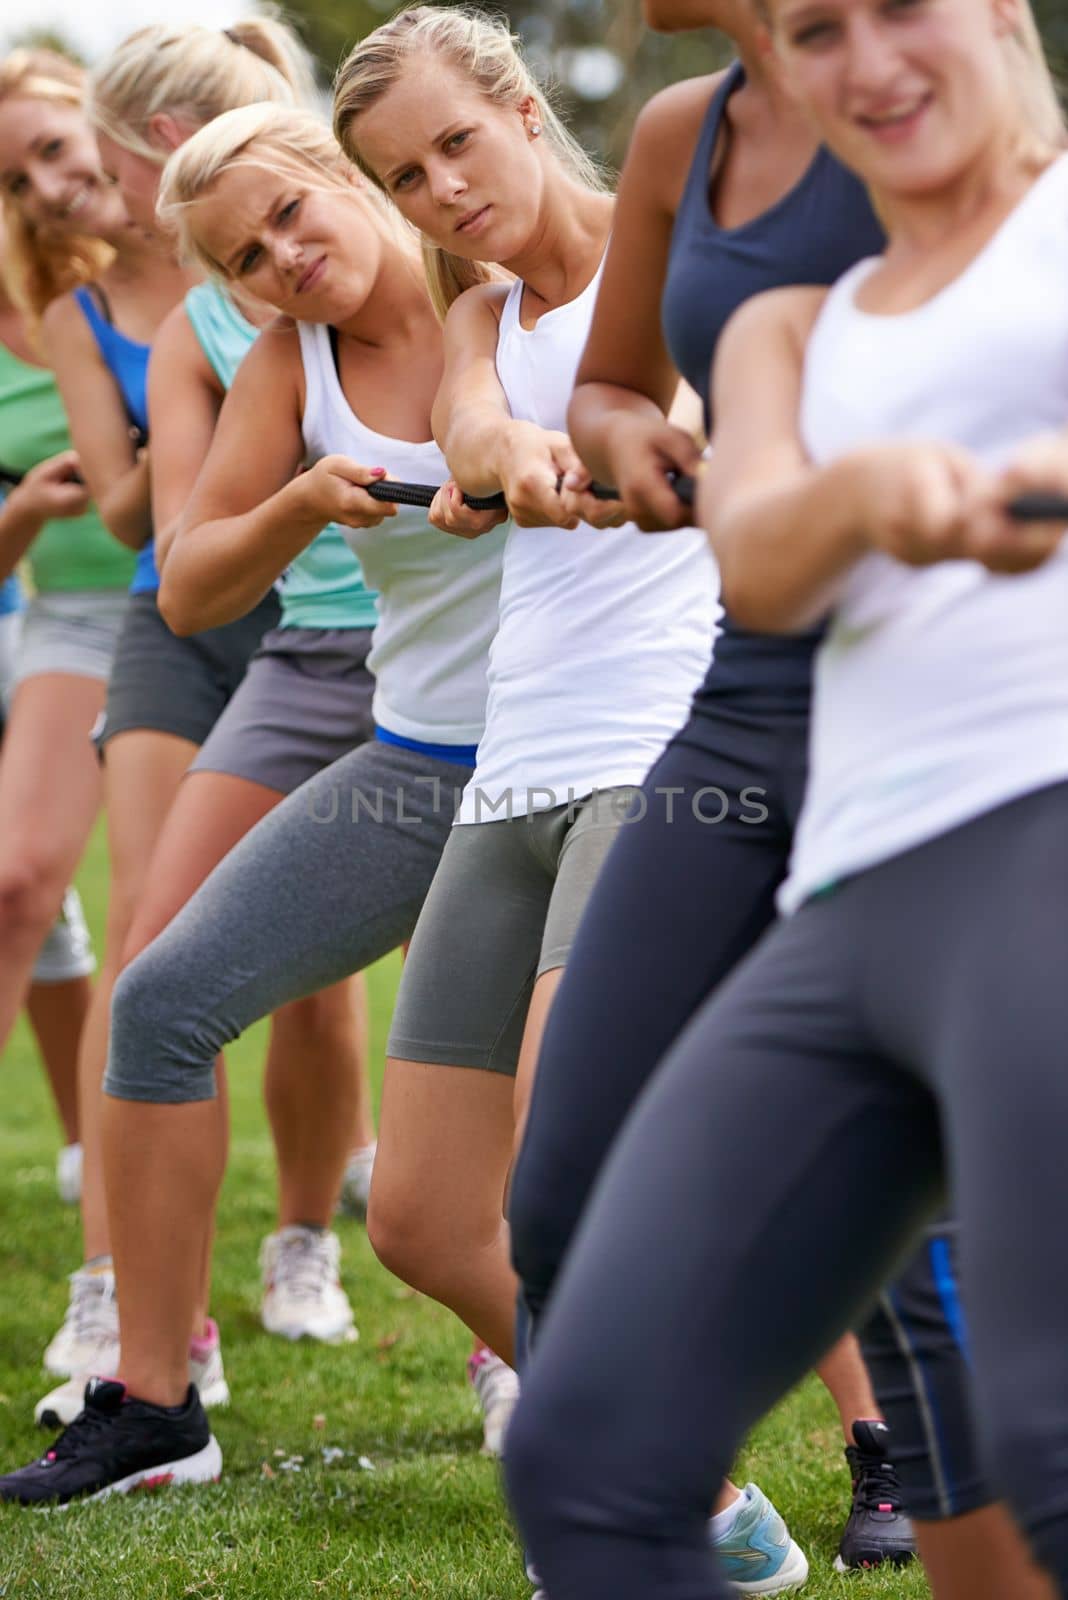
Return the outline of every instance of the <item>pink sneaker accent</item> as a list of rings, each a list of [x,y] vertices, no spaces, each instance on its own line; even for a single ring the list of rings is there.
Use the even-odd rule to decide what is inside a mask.
[[[192,1359],[203,1363],[219,1343],[219,1330],[214,1318],[205,1318],[205,1333],[192,1339],[190,1343],[190,1355]]]

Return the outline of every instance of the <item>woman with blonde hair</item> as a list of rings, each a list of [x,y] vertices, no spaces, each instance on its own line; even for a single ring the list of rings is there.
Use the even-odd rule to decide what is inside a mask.
[[[88,1130],[85,1195],[94,1235],[92,1253],[104,1267],[88,1286],[77,1273],[66,1326],[79,1318],[81,1295],[97,1291],[94,1340],[81,1340],[73,1376],[38,1403],[37,1418],[49,1426],[67,1422],[79,1411],[87,1373],[113,1373],[118,1356],[118,1331],[98,1133],[99,1087],[106,1060],[110,990],[131,949],[164,924],[232,845],[278,799],[276,790],[217,760],[182,781],[244,677],[250,658],[279,620],[279,600],[269,583],[217,627],[210,618],[177,638],[160,614],[154,540],[145,541],[98,737],[107,772],[112,870],[107,956],[86,1036],[82,1068]],[[338,1242],[329,1225],[350,1149],[372,1143],[362,991],[343,985],[277,1018],[268,1058],[268,1103],[279,1158],[280,1228],[263,1246],[263,1320],[269,1331],[335,1342],[355,1338],[352,1308],[337,1279]],[[88,105],[104,159],[135,222],[159,239],[154,200],[166,158],[198,127],[231,108],[254,101],[294,104],[311,96],[313,81],[306,55],[291,31],[271,17],[253,17],[226,30],[157,24],[132,35],[90,75]],[[99,424],[109,349],[122,340],[122,328],[102,328],[92,306],[67,309],[65,352],[56,359],[91,482],[95,466],[124,521],[167,534],[185,502],[207,450],[223,393],[201,342],[232,338],[244,319],[213,289],[203,288],[157,327],[163,341],[146,390],[147,345],[140,348],[126,407],[151,424],[152,497],[149,503],[146,464],[114,424]],[[207,1315],[206,1287],[192,1323],[191,1370],[209,1403],[226,1398],[216,1326]],[[366,623],[370,600],[354,562],[345,560],[339,606]],[[329,1091],[316,1098],[302,1092],[309,1061],[330,1063]],[[224,1094],[216,1103],[215,1140],[226,1149]],[[292,574],[290,623],[306,573]],[[204,1239],[205,1284],[210,1250]],[[86,346],[101,339],[99,355]]]
[[[444,459],[430,435],[431,409],[443,362],[442,340],[414,242],[314,117],[295,110],[260,105],[230,112],[193,136],[168,164],[160,206],[218,279],[273,306],[281,316],[252,346],[224,403],[208,456],[165,563],[163,605],[181,619],[239,611],[312,543],[328,521],[342,527],[380,597],[372,648],[375,734],[282,801],[228,854],[188,903],[120,978],[115,993],[105,1115],[105,1144],[122,1334],[121,1384],[103,1383],[87,1392],[87,1408],[53,1448],[57,1471],[35,1465],[0,1479],[0,1497],[30,1503],[155,1480],[202,1481],[217,1475],[221,1459],[189,1374],[182,1334],[196,1297],[224,1153],[214,1138],[215,1052],[258,1017],[365,967],[409,936],[448,835],[457,791],[470,771],[484,720],[487,654],[497,622],[503,513],[465,509],[449,494]],[[441,532],[418,507],[399,506],[367,492],[386,477],[444,487],[432,512],[455,532]],[[453,1160],[452,1126],[439,1128],[439,1160]],[[320,1062],[308,1062],[304,1092],[312,1098]]]
[[[704,479],[702,511],[720,558],[725,600],[743,627],[786,635],[832,615],[816,664],[810,779],[777,923],[692,1021],[664,1061],[609,1158],[551,1303],[508,1446],[510,1493],[553,1600],[610,1592],[625,1599],[730,1593],[702,1540],[698,1508],[746,1430],[869,1303],[950,1191],[958,1218],[976,1426],[990,1478],[1003,1490],[1056,1594],[1068,1594],[1068,1298],[1061,1274],[1049,1272],[1066,1200],[1061,1156],[1068,1120],[1063,1068],[1068,684],[1064,615],[1068,586],[1063,516],[1024,525],[1013,512],[1019,495],[1068,492],[1068,322],[1060,289],[1068,263],[1068,142],[1025,0],[946,0],[889,8],[873,0],[771,0],[765,9],[784,81],[830,150],[869,187],[889,243],[827,288],[781,288],[746,305],[726,329],[716,355],[713,395],[718,448]],[[617,1283],[646,1314],[606,1320]],[[683,1399],[692,1424],[665,1441],[662,1420]],[[766,1160],[769,1105],[783,1137]],[[578,1400],[588,1424],[581,1434],[564,1426]],[[730,1209],[744,1187],[745,1227]]]
[[[119,200],[104,178],[81,107],[84,74],[73,63],[49,50],[17,50],[0,62],[0,180],[2,275],[0,291],[0,462],[10,478],[4,510],[0,569],[6,576],[25,557],[35,593],[24,616],[4,623],[18,632],[5,682],[6,724],[0,775],[0,1048],[8,1037],[34,970],[56,982],[47,1007],[60,1048],[45,1051],[68,1142],[60,1177],[69,1199],[78,1198],[78,1122],[76,1057],[94,961],[77,899],[66,892],[101,802],[101,781],[88,737],[101,709],[134,559],[112,539],[77,481],[63,407],[40,348],[40,324],[49,305],[82,281],[122,270],[118,263],[144,254]]]
[[[77,602],[79,574],[57,559],[59,547],[74,555],[65,538],[67,523],[92,531],[108,562],[113,557],[110,544],[90,512],[87,492],[78,475],[61,406],[51,375],[41,364],[24,317],[12,301],[4,283],[7,230],[0,215],[0,729],[5,722],[18,669],[27,602],[16,568],[23,560],[35,567],[35,627],[39,627],[44,593],[73,580],[75,587],[62,590],[64,601]],[[57,1160],[57,1185],[62,1199],[73,1204],[79,1198],[81,1175],[77,1082],[78,1044],[90,1001],[90,976],[95,964],[78,894],[72,887],[63,898],[62,908],[35,959],[26,1004],[65,1138]],[[98,590],[87,596],[86,609],[91,611]]]

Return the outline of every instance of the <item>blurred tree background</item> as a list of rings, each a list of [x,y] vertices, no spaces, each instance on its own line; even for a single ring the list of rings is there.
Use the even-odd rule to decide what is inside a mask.
[[[725,43],[713,30],[668,38],[652,34],[642,26],[640,0],[513,0],[513,4],[488,0],[485,10],[505,13],[526,42],[528,54],[542,77],[555,84],[557,105],[588,148],[615,164],[620,163],[637,110],[657,89],[677,79],[714,70],[730,57]],[[286,9],[298,21],[328,80],[350,45],[398,9],[402,0],[289,0]],[[1068,83],[1068,3],[1064,0],[1033,0],[1046,43],[1064,80]]]

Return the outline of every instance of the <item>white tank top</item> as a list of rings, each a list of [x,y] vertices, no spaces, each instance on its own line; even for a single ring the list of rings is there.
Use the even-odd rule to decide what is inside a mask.
[[[487,656],[496,629],[505,526],[475,540],[464,540],[432,528],[419,508],[399,507],[396,516],[372,529],[340,529],[359,560],[369,589],[379,592],[378,615],[367,665],[377,678],[372,712],[380,728],[402,738],[437,744],[476,745],[485,721]],[[396,480],[441,485],[450,474],[435,442],[413,443],[384,436],[367,427],[353,413],[341,388],[326,326],[297,324],[307,389],[302,428],[309,463],[338,452],[366,466],[384,466]]]
[[[511,528],[506,545],[499,629],[491,649],[486,731],[456,821],[492,820],[548,808],[611,786],[639,783],[685,719],[692,693],[707,670],[713,644],[717,573],[704,536],[693,530],[647,536],[632,525],[601,531],[584,524],[572,531],[551,527]],[[519,324],[522,283],[513,284],[502,312],[495,365],[513,416],[549,430],[566,431],[566,411],[593,314],[600,273],[575,300],[543,314],[531,331]]]
[[[1068,774],[1068,552],[1063,546],[1045,566],[1026,576],[996,576],[974,562],[948,562],[920,570],[873,551],[851,568],[816,667],[809,785],[780,909],[793,911],[807,896]],[[855,305],[856,292],[878,262],[863,262],[832,288],[807,348],[801,415],[802,438],[811,460],[822,464],[876,440],[934,440],[962,445],[995,470],[1036,434],[1065,428],[1068,413],[1068,161],[1065,155],[1043,174],[980,254],[955,281],[914,312],[883,316],[864,313]]]

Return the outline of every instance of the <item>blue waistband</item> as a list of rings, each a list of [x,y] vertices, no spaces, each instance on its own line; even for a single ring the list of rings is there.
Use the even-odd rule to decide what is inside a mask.
[[[441,744],[426,742],[398,735],[376,725],[375,736],[381,742],[427,755],[446,762],[472,768],[476,765],[477,745]]]

